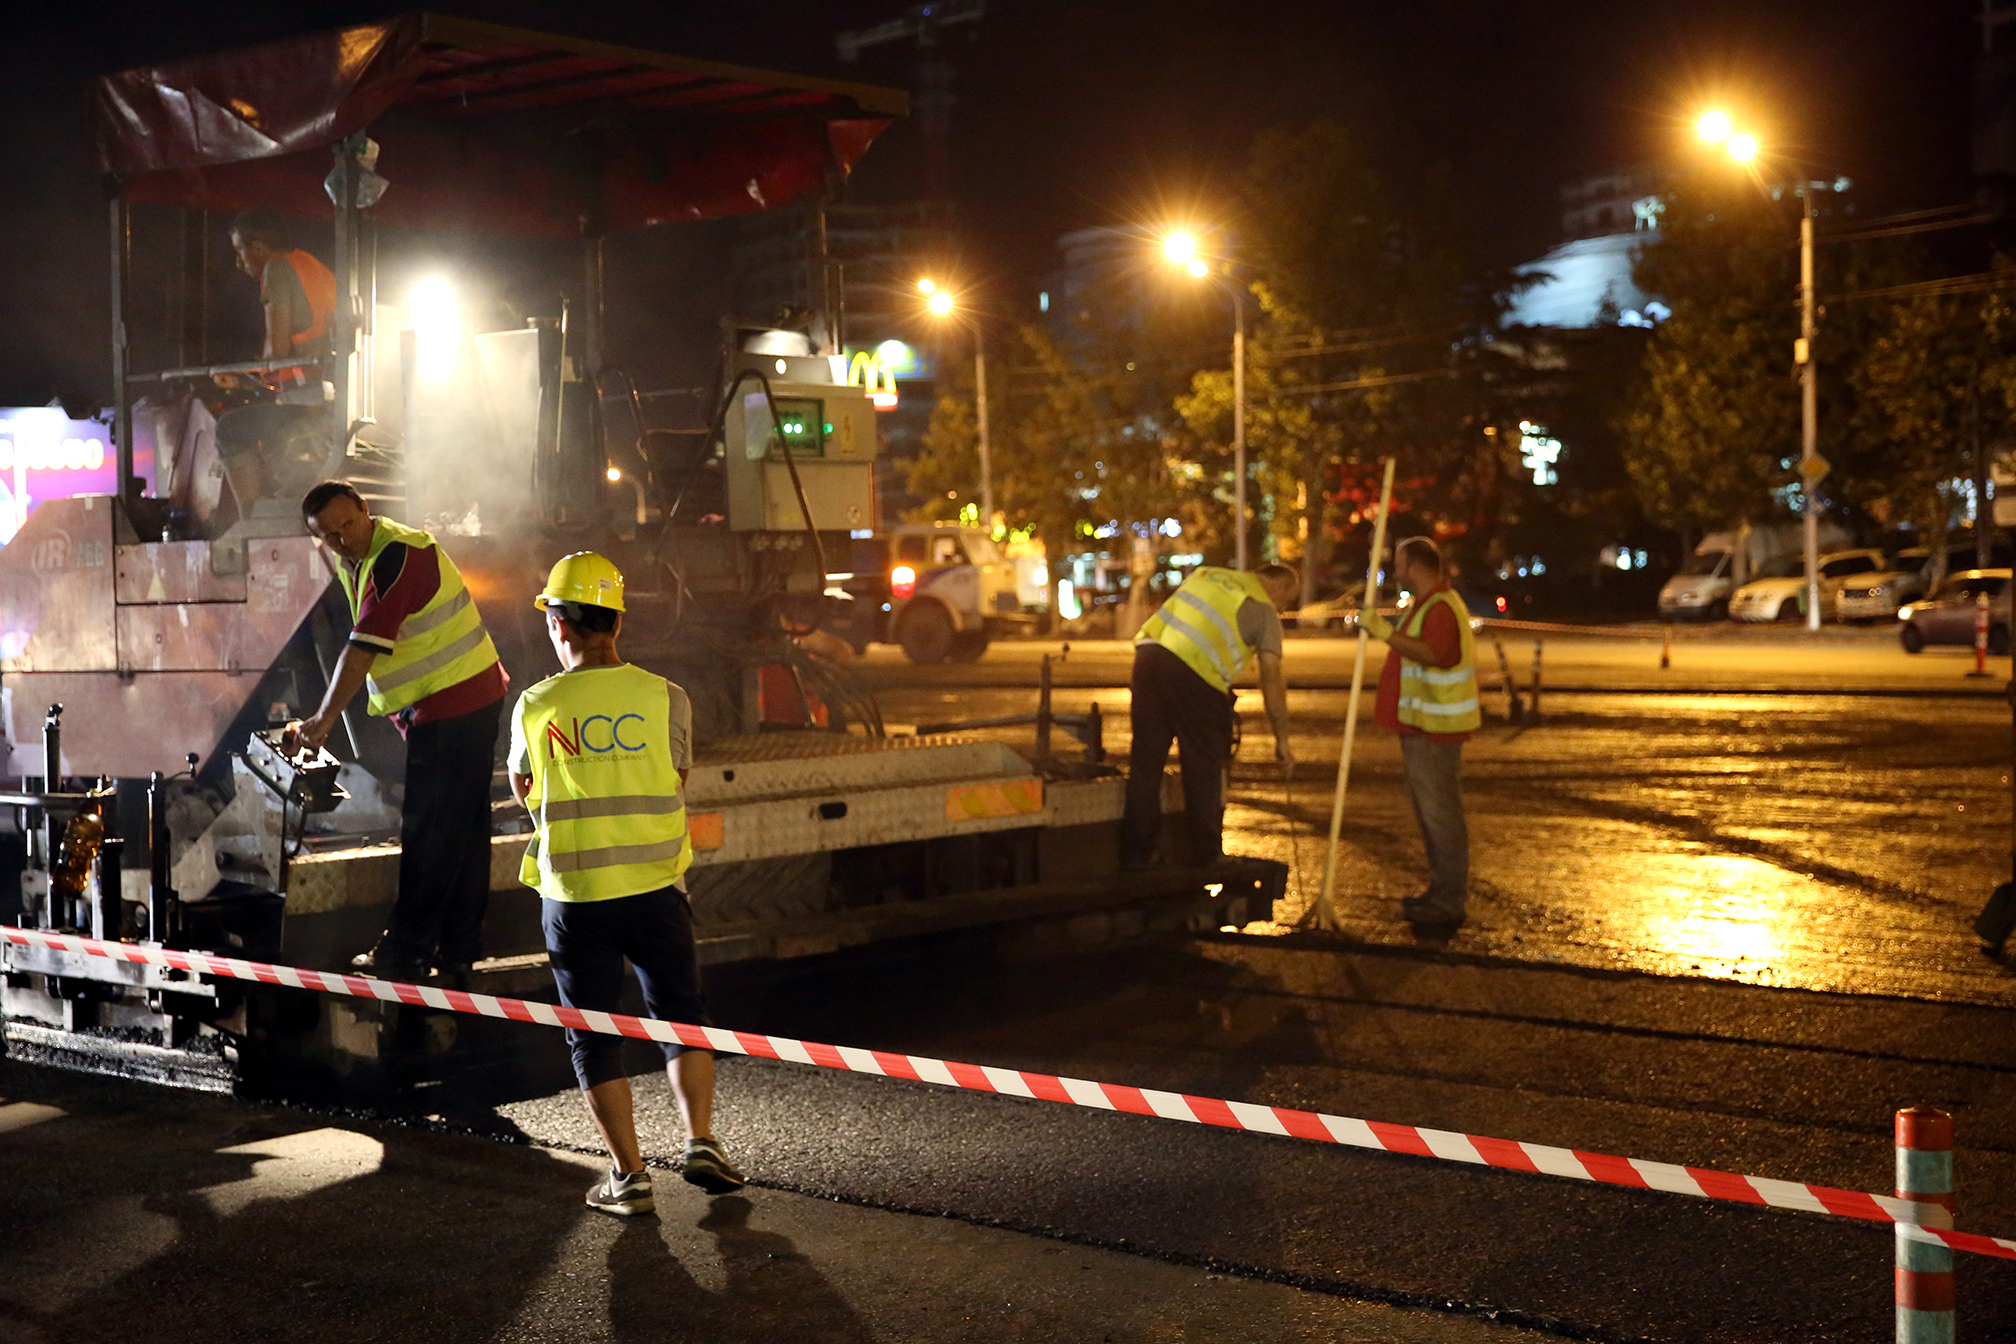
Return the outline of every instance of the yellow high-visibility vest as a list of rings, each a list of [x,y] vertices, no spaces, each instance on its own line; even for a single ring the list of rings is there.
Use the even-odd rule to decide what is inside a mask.
[[[1436,668],[1402,657],[1397,711],[1399,723],[1430,733],[1453,734],[1472,732],[1482,725],[1474,666],[1474,642],[1467,607],[1453,589],[1445,589],[1416,604],[1400,620],[1401,632],[1421,639],[1428,611],[1438,603],[1447,605],[1455,616],[1461,640],[1459,661],[1453,668]]]
[[[692,851],[680,778],[669,746],[671,690],[667,680],[628,664],[565,671],[533,685],[519,698],[514,739],[529,754],[532,782],[526,802],[538,825],[521,864],[520,879],[549,899],[574,903],[609,900],[656,890],[676,882],[691,864]]]
[[[1214,688],[1228,692],[1232,681],[1253,657],[1256,650],[1239,634],[1238,611],[1249,598],[1272,606],[1271,600],[1257,575],[1225,568],[1203,567],[1194,572],[1142,626],[1135,643],[1156,643],[1169,650]]]
[[[422,609],[407,616],[400,626],[392,649],[377,655],[367,676],[368,708],[371,714],[388,716],[479,673],[500,660],[472,597],[449,556],[429,533],[381,517],[375,518],[371,546],[363,562],[354,569],[339,559],[334,569],[348,600],[353,623],[359,616],[363,582],[386,547],[398,541],[414,548],[434,548],[439,564],[438,591]]]

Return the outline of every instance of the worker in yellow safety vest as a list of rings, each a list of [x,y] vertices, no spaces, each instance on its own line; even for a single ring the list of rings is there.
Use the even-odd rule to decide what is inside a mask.
[[[1172,740],[1179,748],[1186,821],[1195,863],[1208,866],[1223,856],[1224,779],[1231,759],[1234,679],[1256,658],[1264,704],[1274,736],[1276,760],[1288,769],[1294,764],[1288,737],[1280,610],[1293,604],[1301,586],[1298,573],[1285,565],[1268,565],[1253,573],[1207,566],[1192,573],[1141,628],[1136,638],[1130,704],[1132,743],[1122,831],[1122,867],[1133,871],[1153,866],[1162,823],[1161,784]]]
[[[636,968],[650,1018],[711,1026],[701,987],[684,877],[693,859],[682,786],[691,762],[691,713],[686,693],[672,682],[622,661],[616,648],[624,607],[622,575],[612,561],[592,551],[560,559],[536,600],[562,671],[523,691],[513,716],[509,769],[513,794],[537,824],[522,861],[520,879],[539,891],[550,964],[562,1004],[587,1011],[620,1011],[626,958]],[[611,1171],[587,1194],[587,1206],[616,1215],[648,1214],[654,1207],[651,1178],[642,1161],[619,1038],[569,1028],[567,1037],[579,1086],[611,1158]],[[745,1183],[711,1132],[715,1064],[711,1052],[665,1043],[668,1071],[687,1135],[683,1178],[712,1194],[728,1193]]]
[[[473,599],[456,566],[430,534],[372,514],[361,495],[348,481],[325,481],[309,491],[300,504],[307,529],[330,556],[354,623],[318,711],[288,729],[294,741],[317,748],[329,737],[360,688],[368,691],[368,711],[391,719],[406,739],[398,897],[376,947],[353,959],[354,966],[396,973],[417,973],[432,967],[449,974],[465,974],[481,954],[481,931],[490,889],[491,786],[507,676]]]
[[[1426,892],[1402,901],[1403,915],[1418,927],[1452,929],[1466,918],[1470,849],[1460,787],[1462,745],[1481,722],[1470,614],[1450,583],[1442,553],[1431,538],[1413,536],[1396,544],[1393,567],[1396,584],[1412,598],[1395,625],[1369,604],[1359,618],[1368,635],[1387,641],[1391,653],[1381,671],[1374,721],[1399,733],[1406,784],[1430,862],[1431,880]]]

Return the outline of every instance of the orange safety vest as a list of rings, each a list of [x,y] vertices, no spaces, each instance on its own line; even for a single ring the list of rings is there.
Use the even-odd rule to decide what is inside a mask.
[[[293,267],[309,304],[310,320],[306,327],[291,334],[296,356],[303,353],[302,346],[317,342],[327,343],[337,299],[336,282],[332,272],[310,253],[296,248],[274,259]],[[273,371],[276,380],[286,383],[306,383],[310,370],[300,367]]]

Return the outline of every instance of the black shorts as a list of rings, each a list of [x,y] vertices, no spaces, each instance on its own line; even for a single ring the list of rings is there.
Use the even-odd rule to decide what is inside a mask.
[[[562,902],[542,898],[542,924],[551,967],[562,1004],[577,1009],[621,1012],[626,957],[636,968],[649,1018],[700,1025],[712,1025],[700,984],[688,901],[675,886],[636,895],[597,902]],[[622,1038],[569,1028],[566,1033],[577,1078],[583,1090],[623,1076]],[[668,1061],[683,1053],[678,1043],[661,1043]]]

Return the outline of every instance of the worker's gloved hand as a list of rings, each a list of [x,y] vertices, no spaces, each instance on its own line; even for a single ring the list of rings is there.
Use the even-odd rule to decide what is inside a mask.
[[[1360,614],[1360,628],[1373,638],[1384,640],[1392,634],[1394,626],[1378,612],[1376,608],[1366,607]]]

